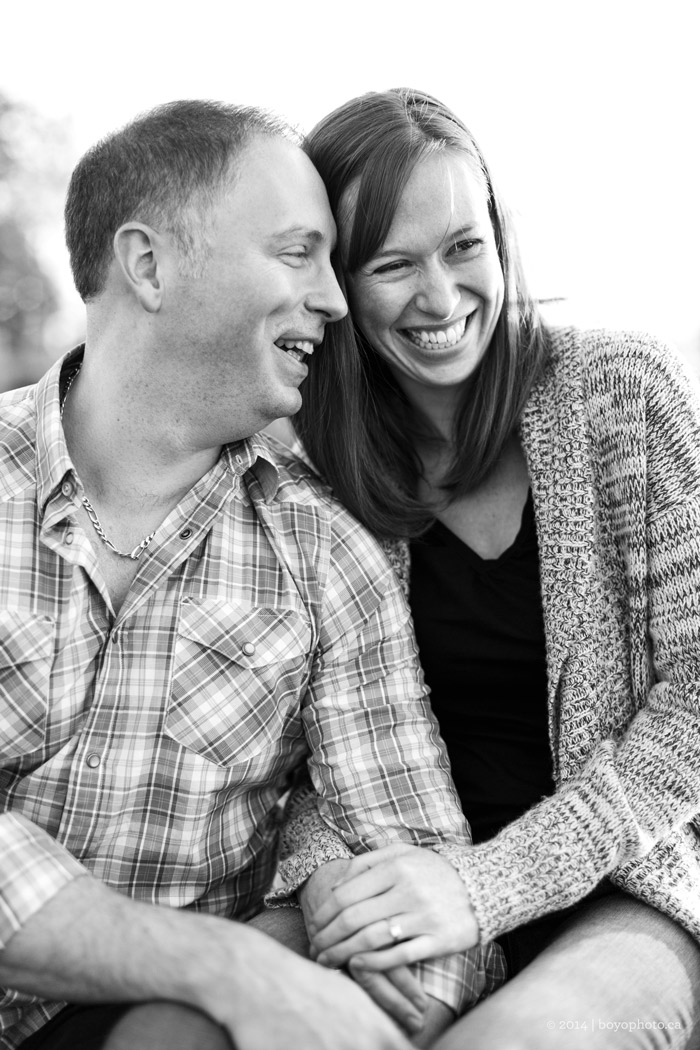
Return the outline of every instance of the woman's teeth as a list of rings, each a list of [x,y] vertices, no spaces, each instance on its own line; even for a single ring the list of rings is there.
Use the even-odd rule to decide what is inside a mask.
[[[313,343],[309,340],[291,340],[279,339],[274,342],[276,346],[284,350],[297,361],[302,361],[307,354],[312,355],[314,348]]]
[[[448,348],[456,344],[463,337],[468,318],[463,318],[448,328],[436,330],[412,329],[407,328],[402,330],[414,344],[423,349]]]

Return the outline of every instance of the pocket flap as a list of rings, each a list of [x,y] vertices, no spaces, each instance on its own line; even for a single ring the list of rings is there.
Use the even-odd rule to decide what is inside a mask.
[[[49,658],[52,654],[55,628],[54,621],[50,616],[32,613],[26,610],[14,608],[0,609],[0,666],[14,666],[33,661]]]
[[[240,605],[223,600],[183,598],[178,632],[181,636],[202,646],[218,652],[228,659],[245,668],[254,668],[285,661],[306,652],[310,643],[311,634],[309,626],[296,610],[260,606],[254,607]]]

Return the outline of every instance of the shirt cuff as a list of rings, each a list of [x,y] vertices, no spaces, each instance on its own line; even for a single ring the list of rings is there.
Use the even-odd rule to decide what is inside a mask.
[[[502,985],[507,977],[507,967],[503,951],[498,943],[490,943],[465,952],[422,962],[411,967],[426,993],[451,1008],[458,1016],[470,1009]]]
[[[47,834],[22,816],[6,813],[0,816],[0,852],[3,858],[0,870],[0,950],[4,949],[12,938],[34,913],[38,911],[66,885],[78,877],[89,873],[70,853]]]

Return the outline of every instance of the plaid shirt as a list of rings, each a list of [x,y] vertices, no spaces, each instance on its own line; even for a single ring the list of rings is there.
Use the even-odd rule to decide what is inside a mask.
[[[315,788],[326,802],[330,821],[355,852],[399,839],[427,846],[468,841],[434,720],[427,706],[404,601],[378,546],[302,467],[279,467],[260,437],[225,448],[218,461],[160,526],[116,618],[111,609],[91,544],[75,515],[82,489],[66,450],[59,412],[59,386],[63,361],[54,366],[38,385],[0,397],[0,717],[2,804],[0,819],[0,947],[69,881],[87,871],[121,893],[160,905],[196,909],[245,920],[255,913],[275,871],[279,800],[307,758]],[[13,1047],[61,1007],[10,992],[0,1001],[0,1046]],[[470,977],[462,956],[425,971],[426,990],[457,1007]]]

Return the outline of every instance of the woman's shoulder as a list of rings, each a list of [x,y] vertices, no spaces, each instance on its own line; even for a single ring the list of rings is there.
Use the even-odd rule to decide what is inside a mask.
[[[570,327],[551,327],[549,331],[552,363],[564,367],[567,362],[579,361],[583,367],[592,368],[602,365],[621,369],[670,368],[674,370],[682,366],[677,353],[663,340],[648,332],[631,330],[618,330],[605,328],[589,329]]]
[[[550,356],[545,376],[557,387],[579,377],[588,396],[604,395],[654,397],[675,391],[693,391],[697,397],[698,383],[679,354],[661,339],[647,332],[606,329],[588,329],[570,327],[549,329]]]

